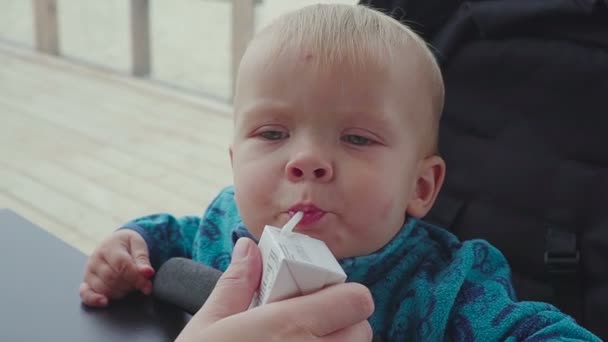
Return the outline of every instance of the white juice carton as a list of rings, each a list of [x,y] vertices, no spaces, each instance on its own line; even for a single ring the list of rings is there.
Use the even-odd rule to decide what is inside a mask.
[[[330,285],[342,283],[346,280],[346,275],[333,255],[323,241],[315,239],[303,234],[292,232],[293,228],[302,217],[302,213],[298,212],[282,229],[266,225],[258,245],[261,251],[263,266],[263,272],[259,291],[253,302],[252,307],[314,292]]]

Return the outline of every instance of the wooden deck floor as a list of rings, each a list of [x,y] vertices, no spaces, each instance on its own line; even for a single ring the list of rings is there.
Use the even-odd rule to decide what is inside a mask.
[[[168,212],[177,215],[200,214],[220,188],[231,183],[230,165],[227,151],[231,133],[231,121],[228,108],[211,108],[196,99],[141,81],[97,71],[52,58],[11,48],[0,47],[0,208],[10,208],[87,253],[102,239],[123,223],[138,216],[159,212]]]

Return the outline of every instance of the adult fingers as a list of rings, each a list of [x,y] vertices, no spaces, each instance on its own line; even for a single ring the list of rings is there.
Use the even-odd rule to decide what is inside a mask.
[[[329,287],[307,296],[298,297],[267,305],[268,310],[277,310],[282,312],[283,322],[298,322],[298,326],[311,335],[320,337],[332,334],[364,321],[371,316],[374,310],[374,304],[370,292],[365,286],[355,283],[346,283]],[[277,325],[276,329],[281,328]]]
[[[356,324],[330,334],[320,338],[320,342],[340,342],[344,341],[355,342],[368,342],[372,341],[373,337],[373,332],[371,327],[368,321],[364,320]]]
[[[242,238],[237,241],[233,252],[231,264],[218,281],[211,295],[193,319],[203,326],[207,326],[219,320],[247,310],[259,285],[262,269],[262,265],[261,256],[258,248],[252,240],[246,238]]]

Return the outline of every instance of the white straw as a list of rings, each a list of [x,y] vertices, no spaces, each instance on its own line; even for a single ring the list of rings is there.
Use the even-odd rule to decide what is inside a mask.
[[[291,233],[295,227],[303,217],[303,212],[297,211],[293,216],[286,224],[282,227],[281,234]]]

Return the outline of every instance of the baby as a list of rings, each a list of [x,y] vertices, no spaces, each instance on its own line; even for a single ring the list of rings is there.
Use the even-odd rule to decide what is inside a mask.
[[[264,225],[283,226],[297,210],[305,213],[295,230],[324,241],[348,275],[347,281],[358,282],[370,288],[377,309],[370,319],[374,334],[386,340],[477,340],[482,341],[536,339],[600,340],[549,304],[516,301],[506,260],[498,250],[482,240],[462,242],[445,230],[419,220],[431,209],[444,178],[446,166],[437,153],[438,125],[443,104],[444,90],[440,70],[428,46],[406,26],[380,12],[361,6],[337,5],[315,5],[284,15],[256,35],[241,61],[234,100],[234,136],[230,150],[235,185],[222,190],[202,217],[175,217],[165,214],[147,216],[128,223],[99,245],[89,259],[80,293],[84,304],[102,307],[136,289],[149,295],[154,270],[171,257],[187,257],[225,271],[235,242],[240,237],[260,238]]]

